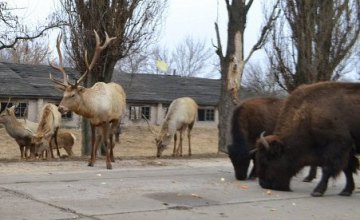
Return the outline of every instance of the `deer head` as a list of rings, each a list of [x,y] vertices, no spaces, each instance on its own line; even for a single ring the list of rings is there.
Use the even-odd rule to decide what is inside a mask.
[[[73,84],[69,82],[68,76],[63,66],[62,54],[60,49],[60,45],[62,37],[61,33],[59,36],[58,35],[56,46],[59,58],[59,67],[49,62],[49,65],[53,68],[60,71],[63,75],[63,80],[53,79],[51,72],[49,76],[51,81],[55,83],[57,88],[64,91],[63,98],[59,105],[59,109],[58,110],[62,113],[78,109],[81,99],[81,94],[84,92],[85,88],[80,85],[84,80],[90,71],[92,70],[100,56],[100,53],[110,44],[112,40],[116,39],[116,37],[109,38],[108,34],[105,32],[106,37],[105,41],[101,46],[100,39],[96,31],[94,30],[96,42],[95,51],[92,59],[90,65],[88,62],[87,51],[85,51],[85,62],[87,69],[77,81]]]

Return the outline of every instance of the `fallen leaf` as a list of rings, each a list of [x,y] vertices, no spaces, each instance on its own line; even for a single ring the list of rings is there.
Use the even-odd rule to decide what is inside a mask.
[[[243,189],[248,189],[248,186],[246,185],[241,185],[240,188]]]
[[[266,194],[269,195],[273,194],[272,193],[272,191],[271,190],[267,190]]]
[[[192,194],[190,195],[197,198],[201,198],[202,197],[196,194]]]
[[[224,182],[225,180],[226,179],[222,177],[221,180],[222,181]]]
[[[98,176],[102,176],[101,173],[97,173],[99,174],[95,174]]]

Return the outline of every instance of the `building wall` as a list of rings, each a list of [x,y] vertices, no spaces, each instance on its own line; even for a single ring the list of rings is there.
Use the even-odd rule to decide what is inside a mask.
[[[147,122],[143,119],[135,120],[130,120],[130,106],[141,106],[150,108],[150,117],[149,122],[150,124],[160,126],[164,120],[168,106],[161,103],[155,104],[139,104],[127,103],[126,111],[123,117],[122,122],[125,126],[137,125],[138,126],[147,126]],[[38,122],[40,118],[40,112],[45,104],[49,103],[58,104],[53,100],[36,99],[30,100],[22,100],[20,99],[15,102],[23,102],[28,103],[28,107],[26,115],[27,115],[26,119],[34,122]],[[214,121],[196,121],[195,124],[196,127],[216,127],[218,124],[218,109],[211,106],[201,106],[198,108],[210,108],[214,109]],[[62,121],[62,127],[76,128],[80,128],[81,124],[81,116],[80,116],[72,112],[72,120],[64,119]],[[6,102],[4,99],[2,102]]]

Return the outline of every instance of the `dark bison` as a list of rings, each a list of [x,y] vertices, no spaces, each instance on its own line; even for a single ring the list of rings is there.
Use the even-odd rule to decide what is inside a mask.
[[[355,173],[359,166],[359,162],[355,156],[356,150],[360,150],[360,83],[321,82],[312,85],[302,86],[297,89],[288,97],[280,114],[275,128],[274,135],[259,138],[257,145],[256,161],[260,187],[271,189],[289,191],[290,189],[290,180],[300,169],[307,165],[313,165],[322,167],[323,174],[321,180],[312,193],[312,196],[322,196],[326,190],[329,177],[335,177],[343,170],[346,177],[346,185],[340,195],[350,196],[354,188],[354,182],[352,173]]]
[[[233,165],[236,179],[243,180],[247,178],[248,169],[251,159],[254,159],[254,154],[249,153],[255,146],[256,141],[262,131],[273,132],[280,110],[283,105],[284,101],[281,99],[269,97],[262,97],[260,98],[254,98],[246,100],[238,106],[236,108],[233,113],[231,133],[232,137],[232,144],[228,146],[229,157]],[[256,178],[255,166],[250,173],[249,178]]]

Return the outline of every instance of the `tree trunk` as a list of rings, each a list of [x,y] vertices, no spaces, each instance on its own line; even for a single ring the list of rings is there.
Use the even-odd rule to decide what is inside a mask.
[[[227,153],[227,147],[231,142],[232,141],[231,136],[231,130],[230,132],[231,127],[231,123],[232,113],[236,105],[234,104],[232,95],[227,91],[227,77],[221,79],[221,91],[219,105],[219,122],[218,126],[219,132],[218,137],[219,135],[218,147],[220,152],[221,151]],[[225,69],[228,67],[222,67],[222,69],[225,68]]]

